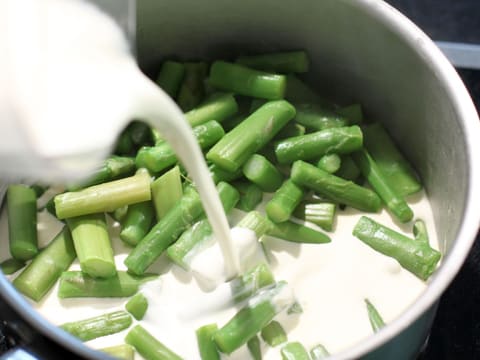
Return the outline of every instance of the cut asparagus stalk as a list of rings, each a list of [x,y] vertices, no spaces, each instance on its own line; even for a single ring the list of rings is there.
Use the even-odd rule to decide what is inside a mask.
[[[261,330],[261,336],[264,341],[272,347],[277,346],[287,341],[288,341],[287,335],[285,331],[281,325],[278,321],[273,320],[266,326]]]
[[[302,103],[298,104],[294,104],[297,110],[297,115],[295,119],[298,123],[310,129],[317,130],[324,130],[330,128],[334,128],[343,127],[349,125],[349,121],[346,117],[335,112],[330,109],[324,107],[317,104],[307,103]]]
[[[351,155],[354,160],[360,169],[363,175],[376,193],[380,196],[386,206],[393,215],[403,223],[410,221],[413,217],[413,212],[404,199],[396,193],[394,189],[391,185],[392,180],[385,177],[376,163],[365,149],[361,149]]]
[[[310,360],[309,354],[308,353],[305,348],[301,343],[297,342],[291,342],[282,347],[281,352],[282,360]]]
[[[283,177],[276,167],[263,156],[258,154],[254,154],[243,166],[243,172],[245,177],[260,187],[261,190],[267,192],[273,192],[277,190],[281,185],[283,181]]]
[[[236,207],[241,210],[246,212],[253,211],[262,201],[263,197],[263,193],[259,186],[250,182],[246,181],[247,182],[239,182],[235,183],[235,186],[238,190],[241,195],[238,203]]]
[[[196,334],[200,356],[202,360],[220,360],[220,355],[213,340],[213,335],[218,329],[217,324],[208,324],[210,325],[205,325],[196,330]]]
[[[183,194],[180,170],[178,166],[176,166],[165,173],[153,182],[151,187],[153,200],[158,221],[179,201]]]
[[[132,297],[126,304],[125,307],[128,312],[138,321],[142,320],[148,308],[148,301],[145,296],[141,293],[138,293]]]
[[[229,93],[216,93],[211,96],[202,104],[186,113],[185,117],[192,127],[205,123],[213,119],[220,122],[235,114],[238,110],[238,105],[233,95]]]
[[[60,276],[72,263],[76,256],[72,239],[68,228],[64,227],[63,229],[33,260],[20,274],[13,282],[13,285],[22,293],[37,302],[41,300],[46,293],[50,290]]]
[[[206,155],[207,159],[224,169],[233,172],[240,168],[251,156],[267,144],[295,115],[295,108],[289,103],[284,100],[269,101],[249,116],[236,127],[229,132],[216,144],[210,149]]]
[[[294,302],[295,300],[288,286],[285,282],[279,282],[273,286],[262,290],[249,300],[248,304],[244,307],[231,319],[221,328],[214,334],[214,339],[220,351],[229,354],[243,345],[254,336],[273,319],[274,316],[284,310]]]
[[[122,345],[118,345],[105,348],[99,349],[99,351],[103,352],[115,358],[123,360],[134,360],[135,354],[134,348],[130,345],[126,344],[120,344]]]
[[[371,302],[367,299],[365,299],[365,302],[368,315],[370,323],[372,327],[372,330],[375,332],[379,331],[381,328],[385,326],[385,323],[378,311]]]
[[[126,342],[134,347],[140,355],[149,360],[182,360],[182,358],[169,349],[163,344],[149,333],[146,329],[139,325],[135,325],[128,333],[125,339]]]
[[[330,237],[325,234],[305,226],[296,223],[291,221],[285,221],[287,222],[277,223],[269,233],[269,235],[291,242],[302,243],[309,243],[314,244],[327,243],[331,242]]]
[[[203,99],[205,92],[203,83],[208,71],[208,67],[206,63],[202,62],[195,63],[193,62],[188,62],[184,64],[185,68],[183,79],[177,94],[177,103],[184,112],[187,112],[196,107]]]
[[[174,99],[178,92],[183,80],[185,72],[185,66],[181,63],[173,61],[165,61],[162,65],[160,71],[156,80],[156,82],[168,95]]]
[[[124,220],[127,214],[128,210],[128,205],[125,205],[115,210],[114,212],[110,213],[110,214],[113,218],[115,220],[120,223]]]
[[[84,320],[66,323],[60,326],[64,330],[70,333],[83,341],[89,341],[101,337],[117,333],[129,327],[132,323],[132,318],[126,311],[117,311],[110,313],[101,315],[96,317],[90,318]]]
[[[341,165],[341,159],[339,155],[334,153],[332,154],[328,154],[321,157],[317,163],[317,167],[327,172],[332,174],[336,172],[340,169]]]
[[[16,272],[25,267],[25,262],[12,258],[10,258],[0,263],[0,268],[4,275],[10,275]]]
[[[98,298],[109,297],[128,297],[133,295],[138,292],[139,288],[143,283],[157,279],[159,275],[147,274],[143,276],[136,276],[123,271],[118,271],[116,276],[105,279],[97,278],[93,278],[79,271],[66,271],[61,274],[58,292],[58,298],[65,298],[92,297]]]
[[[387,256],[392,257],[398,261],[401,266],[423,280],[427,280],[435,270],[441,256],[440,252],[432,248],[427,244],[409,238],[393,230],[382,225],[363,215],[356,225],[353,230],[353,235],[377,251]]]
[[[268,216],[271,220],[277,223],[283,222],[288,220],[295,209],[299,205],[301,201],[304,196],[304,192],[302,188],[295,184],[292,180],[289,179],[282,184],[282,185],[275,193],[271,200],[266,204],[265,209]]]
[[[233,299],[235,303],[240,302],[250,297],[260,289],[267,286],[275,283],[275,280],[273,274],[270,269],[265,263],[261,263],[237,278],[228,283],[231,289]]]
[[[210,164],[209,167],[209,171],[214,182],[216,184],[221,181],[229,182],[237,179],[241,177],[242,177],[243,173],[240,168],[236,172],[232,172],[224,170],[217,165],[215,164]]]
[[[259,337],[255,335],[249,341],[248,339],[247,345],[249,352],[252,357],[253,360],[262,360],[262,355]]]
[[[358,126],[355,125],[350,127],[343,127],[331,128],[308,134],[279,141],[275,146],[275,152],[277,159],[280,164],[286,164],[291,163],[297,160],[304,160],[317,159],[323,155],[332,153],[343,154],[348,154],[361,149],[363,142],[362,132]]]
[[[327,231],[332,231],[335,218],[336,205],[332,203],[323,202],[319,203],[303,203],[298,206],[294,211],[293,215],[298,218],[315,224],[319,226],[323,229]]]
[[[317,345],[313,347],[310,351],[310,356],[312,360],[320,360],[330,356],[330,354],[326,348],[321,344],[317,344]]]
[[[134,246],[147,234],[151,227],[154,216],[154,211],[152,201],[145,201],[147,202],[138,203],[130,205],[122,225],[121,231],[119,235],[121,240],[130,245]]]
[[[8,228],[10,252],[13,258],[24,261],[32,259],[38,252],[37,229],[37,199],[35,191],[31,188],[25,185],[9,185],[7,191],[7,202]]]
[[[57,217],[62,219],[89,214],[104,212],[111,212],[123,206],[145,201],[150,200],[151,196],[150,187],[151,179],[147,172],[139,172],[134,176],[101,184],[89,187],[78,192],[68,192],[55,196],[54,200]]]
[[[309,60],[305,51],[291,51],[287,52],[280,52],[257,55],[241,56],[235,60],[237,63],[256,69],[260,70],[276,72],[287,74],[292,73],[303,73],[308,71],[309,67]]]
[[[210,74],[208,80],[210,84],[217,88],[227,91],[232,91],[237,94],[259,98],[272,100],[283,99],[286,88],[286,76],[251,69],[242,65],[220,61],[215,61],[210,68]]]
[[[269,233],[269,232],[273,231],[274,225],[272,222],[262,215],[257,211],[251,211],[243,218],[236,225],[236,227],[241,228],[246,228],[251,230],[255,232],[257,238],[259,238],[265,234]]]
[[[424,244],[429,244],[429,239],[428,234],[425,223],[421,220],[420,219],[416,220],[413,226],[413,233],[416,241],[420,242]]]
[[[116,275],[116,270],[112,247],[107,229],[105,217],[103,213],[79,216],[67,219],[67,223],[72,235],[75,248],[80,264],[82,271],[93,277],[107,278]]]
[[[304,187],[310,188],[319,194],[328,198],[338,203],[344,204],[364,211],[373,212],[378,212],[381,207],[381,200],[376,193],[366,188],[328,173],[312,165],[302,161],[297,161],[292,165],[291,179],[297,184]]]

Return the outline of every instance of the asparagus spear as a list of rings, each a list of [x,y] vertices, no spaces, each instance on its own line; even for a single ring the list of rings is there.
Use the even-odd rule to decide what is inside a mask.
[[[135,354],[134,349],[131,345],[125,344],[120,344],[122,345],[118,345],[105,348],[99,349],[99,351],[103,352],[115,358],[125,360],[134,360]]]
[[[82,271],[93,277],[107,278],[116,275],[116,270],[112,248],[107,228],[105,217],[103,213],[79,216],[67,219],[67,223],[72,235],[75,248],[80,264]]]
[[[285,282],[279,282],[273,286],[262,290],[249,300],[248,304],[238,312],[221,328],[214,334],[214,339],[220,351],[229,354],[243,345],[272,320],[275,315],[285,309],[295,301],[288,286]]]
[[[55,283],[63,271],[67,270],[76,256],[74,247],[68,227],[64,227],[62,231],[41,251],[13,282],[13,285],[22,293],[35,301],[39,302]]]
[[[221,181],[229,182],[235,180],[239,178],[243,175],[243,173],[240,168],[236,171],[232,172],[225,170],[219,167],[218,165],[214,164],[210,164],[209,167],[209,171],[211,176],[214,183],[217,183]]]
[[[162,254],[164,250],[176,240],[183,231],[193,224],[203,212],[200,198],[197,192],[193,188],[189,187],[179,201],[175,205],[150,231],[137,245],[124,261],[125,264],[130,272],[137,275],[142,275],[145,271],[147,267],[151,265],[156,258]]]
[[[201,360],[220,360],[220,355],[213,340],[213,335],[218,329],[217,324],[209,324],[203,326],[196,330],[196,334]]]
[[[283,181],[283,177],[276,167],[263,156],[258,154],[254,154],[243,166],[243,172],[245,177],[260,187],[261,190],[267,192],[273,192],[278,189],[281,185]]]
[[[270,101],[265,104],[248,117],[236,127],[229,132],[216,144],[210,149],[206,155],[207,159],[224,169],[233,172],[240,168],[254,153],[258,151],[270,141],[278,132],[283,127],[295,116],[295,110],[293,106],[284,100],[277,101]]]
[[[126,304],[125,307],[128,312],[138,321],[142,320],[148,308],[148,301],[145,296],[141,293],[138,293],[132,297]]]
[[[160,220],[175,204],[182,197],[183,193],[180,171],[179,167],[176,166],[165,173],[154,181],[151,186],[153,200],[157,219]]]
[[[324,155],[318,160],[317,165],[317,167],[327,172],[332,174],[336,172],[340,169],[341,165],[341,159],[339,155],[334,153],[330,154]]]
[[[362,133],[359,127],[355,125],[350,127],[343,127],[331,128],[301,136],[286,139],[278,142],[275,146],[275,154],[280,164],[292,163],[296,160],[306,160],[318,158],[326,154],[332,153],[343,154],[352,152],[358,150],[362,147]]]
[[[166,60],[162,65],[160,71],[156,80],[156,82],[170,97],[175,98],[182,83],[185,73],[185,67],[182,63]]]
[[[18,271],[24,267],[25,267],[25,262],[18,260],[14,258],[10,258],[0,263],[0,268],[4,275],[10,275]]]
[[[264,341],[272,347],[277,346],[287,341],[287,335],[285,331],[281,325],[278,321],[273,320],[261,330],[261,336]]]
[[[60,326],[64,330],[70,333],[83,341],[88,341],[97,338],[117,333],[129,327],[132,323],[132,318],[126,311],[117,311],[111,313],[105,314],[84,320],[66,323]]]
[[[135,325],[128,333],[125,339],[126,342],[134,347],[140,355],[149,360],[182,360],[182,358],[169,349],[167,347],[154,337],[145,329],[140,325]]]
[[[255,335],[247,342],[247,346],[250,353],[253,359],[254,360],[262,360],[262,355],[259,337]]]
[[[373,331],[376,332],[380,330],[381,328],[385,326],[385,323],[378,311],[371,302],[367,299],[365,299],[365,302],[369,319]]]
[[[310,351],[310,355],[312,360],[320,360],[330,356],[330,354],[326,348],[321,344],[317,344],[317,345],[313,347]]]
[[[185,114],[185,117],[192,127],[194,127],[205,123],[213,119],[220,122],[235,114],[238,110],[238,105],[233,95],[229,93],[215,93],[199,106],[191,110]]]
[[[251,269],[228,283],[231,289],[232,294],[234,303],[238,303],[248,298],[260,289],[267,286],[275,283],[275,280],[273,274],[267,264],[261,263]]]
[[[295,119],[299,124],[303,125],[307,128],[315,130],[324,130],[330,128],[349,126],[349,120],[344,116],[340,115],[329,109],[319,105],[308,103],[303,103],[297,104],[296,102],[295,106],[297,110],[297,114]]]
[[[238,203],[237,208],[246,212],[253,211],[261,202],[263,198],[263,193],[261,189],[255,184],[248,182],[237,182],[235,185],[241,195]]]
[[[418,180],[414,170],[399,150],[384,128],[380,124],[376,123],[363,128],[364,134],[364,145],[396,193],[401,196],[409,195],[419,191],[422,187]]]
[[[138,168],[143,167],[152,172],[159,172],[173,165],[177,162],[177,158],[173,149],[169,143],[164,141],[152,147],[142,147],[138,152],[135,160]],[[194,127],[193,132],[200,146],[203,150],[207,149],[221,139],[225,134],[223,129],[217,121],[213,120]]]
[[[303,73],[308,71],[309,67],[309,60],[305,51],[290,51],[288,52],[280,52],[257,55],[240,56],[236,60],[237,63],[259,70],[270,71],[288,74],[289,73]]]
[[[55,196],[54,201],[58,219],[63,219],[83,215],[104,212],[111,212],[123,206],[145,201],[150,200],[151,196],[150,189],[151,178],[146,172],[139,172],[134,176],[101,184],[89,187],[78,192],[68,192]]]
[[[305,226],[296,223],[291,221],[284,222],[275,224],[273,228],[269,233],[269,235],[291,242],[302,243],[313,243],[311,244],[328,243],[332,240],[325,234]]]
[[[394,189],[390,185],[389,180],[385,177],[376,163],[365,149],[362,149],[352,154],[353,159],[361,170],[362,173],[374,190],[380,197],[388,208],[397,219],[404,223],[410,221],[413,217],[413,212],[404,199],[396,193]]]
[[[222,61],[215,61],[210,68],[210,74],[208,80],[211,85],[220,89],[233,92],[242,95],[272,100],[283,99],[286,88],[286,76],[254,70],[241,65]]]
[[[144,202],[133,204],[129,206],[125,219],[122,224],[122,228],[119,235],[121,240],[130,245],[134,246],[147,234],[151,227],[154,216],[154,210],[151,201]]]
[[[428,244],[411,239],[384,226],[363,215],[356,225],[353,230],[353,235],[377,251],[387,256],[392,257],[398,261],[401,266],[423,280],[427,280],[434,271],[442,255],[436,250],[431,248]]]
[[[319,194],[339,203],[345,204],[352,207],[365,211],[376,212],[380,210],[381,206],[381,200],[376,193],[366,188],[360,186],[319,169],[312,165],[302,161],[297,161],[292,165],[291,178],[298,185],[310,188]]]
[[[127,205],[125,205],[113,211],[113,213],[110,213],[114,220],[120,223],[124,220],[127,214],[129,206]]]
[[[193,63],[189,62],[184,64],[185,70],[183,80],[177,95],[177,103],[181,109],[185,112],[189,111],[197,106],[203,99],[205,92],[203,82],[207,74],[208,68],[207,64],[203,62]]]
[[[297,342],[291,342],[282,347],[281,352],[282,360],[310,360],[309,354],[308,353],[305,348],[301,343]]]
[[[99,278],[93,278],[79,271],[66,271],[61,274],[60,279],[58,293],[58,298],[67,298],[90,297],[100,298],[107,297],[128,297],[133,295],[138,292],[139,287],[144,283],[158,278],[158,275],[150,274],[146,274],[143,276],[136,276],[123,271],[118,271],[116,276],[105,279]]]
[[[9,185],[7,191],[7,202],[8,228],[10,253],[14,259],[25,261],[31,259],[38,253],[37,228],[37,198],[34,190],[26,185]]]
[[[313,223],[319,226],[323,229],[327,231],[332,231],[334,222],[335,216],[336,205],[332,203],[322,202],[318,203],[301,203],[295,210],[293,214],[297,218]]]
[[[273,230],[274,224],[268,219],[262,215],[257,211],[251,211],[243,218],[236,224],[236,227],[249,229],[255,232],[257,238],[259,238],[265,234],[269,233]]]
[[[265,209],[268,216],[271,220],[277,223],[283,222],[288,220],[295,209],[301,201],[304,195],[303,189],[296,185],[292,180],[288,179],[282,185],[275,193],[271,200],[266,204]]]

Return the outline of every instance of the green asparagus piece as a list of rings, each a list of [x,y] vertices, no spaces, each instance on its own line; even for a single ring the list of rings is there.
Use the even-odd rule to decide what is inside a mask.
[[[210,68],[210,74],[208,80],[211,85],[220,89],[233,92],[242,95],[271,100],[283,99],[285,93],[287,80],[285,76],[256,70],[237,64],[220,61],[215,61]]]
[[[204,218],[195,223],[195,224],[184,232],[177,241],[168,247],[167,254],[172,261],[186,270],[189,270],[191,258],[208,244],[212,236],[213,230],[207,218]],[[228,213],[235,206],[238,201],[240,196],[237,190],[226,182],[220,182],[217,186],[217,188],[225,213]]]
[[[339,203],[347,205],[364,211],[375,212],[379,211],[381,207],[381,200],[376,193],[366,188],[360,186],[328,173],[312,165],[302,161],[297,161],[292,165],[291,178],[298,185],[310,188],[319,194]]]
[[[243,173],[240,168],[236,172],[231,172],[224,170],[217,165],[215,164],[210,164],[209,167],[209,171],[214,182],[215,183],[217,183],[221,181],[229,182],[235,180],[239,178],[243,175]]]
[[[7,191],[7,202],[8,228],[10,252],[13,258],[24,261],[32,259],[38,252],[37,229],[37,198],[34,190],[26,185],[9,185]]]
[[[331,154],[323,155],[319,160],[317,163],[317,167],[327,172],[332,174],[336,172],[340,169],[341,163],[341,159],[339,155],[334,153]]]
[[[355,182],[358,178],[360,175],[360,170],[353,160],[350,155],[342,155],[341,158],[341,163],[340,167],[335,173],[335,175],[344,179],[347,180]]]
[[[278,142],[275,147],[275,153],[280,164],[292,163],[296,160],[306,160],[318,158],[326,154],[334,153],[341,154],[349,153],[358,150],[362,147],[362,133],[359,127],[355,125],[356,126],[346,127],[331,128],[305,135],[287,139]]]
[[[296,185],[292,180],[288,179],[282,185],[275,193],[273,197],[266,205],[265,209],[268,216],[271,220],[277,223],[283,222],[288,220],[295,209],[301,201],[304,195],[303,189]]]
[[[300,136],[304,135],[306,131],[305,127],[295,122],[289,122],[285,127],[280,130],[274,138],[274,140],[280,140],[292,137]]]
[[[273,286],[263,289],[250,299],[247,305],[238,312],[221,328],[214,334],[214,340],[221,352],[229,354],[243,345],[254,336],[273,319],[274,316],[285,309],[294,302],[293,294],[289,293],[290,290],[285,282],[279,282]]]
[[[321,344],[317,344],[317,345],[313,347],[310,351],[310,355],[312,360],[320,360],[330,356],[330,354],[326,348]]]
[[[429,244],[429,239],[428,234],[425,223],[421,220],[420,219],[416,220],[413,226],[413,233],[416,241],[420,242],[424,244]]]
[[[383,174],[376,163],[365,149],[362,149],[352,154],[353,159],[361,170],[362,174],[366,178],[373,189],[380,197],[382,199],[386,206],[397,219],[404,223],[410,221],[413,217],[413,212],[406,202],[401,196],[397,195],[394,189],[390,186],[390,182]]]
[[[146,297],[141,293],[138,293],[132,297],[126,304],[125,307],[128,312],[138,321],[142,320],[148,308],[148,301]]]
[[[152,147],[142,147],[138,152],[135,160],[137,167],[143,167],[152,172],[159,172],[173,165],[177,162],[177,157],[172,147],[168,142],[164,141]],[[200,146],[203,150],[207,149],[221,139],[225,134],[223,129],[217,121],[212,120],[194,127],[193,132]]]
[[[203,83],[208,71],[208,67],[206,63],[202,62],[196,63],[184,63],[185,71],[182,83],[178,92],[177,99],[177,103],[184,112],[187,112],[196,107],[202,100],[204,98],[205,92]]]
[[[202,360],[220,360],[220,355],[213,340],[213,335],[218,329],[217,324],[208,324],[210,325],[205,325],[196,330],[196,334],[200,356]]]
[[[240,56],[240,57],[236,59],[236,62],[245,66],[260,70],[289,74],[287,73],[304,73],[308,71],[309,67],[309,60],[305,51],[290,51],[288,52],[281,52],[257,55]]]
[[[41,251],[13,282],[14,287],[28,297],[35,301],[40,301],[43,297],[51,288],[60,276],[62,272],[68,269],[76,256],[74,247],[68,227],[64,227],[62,231]]]
[[[268,143],[278,132],[283,127],[295,116],[295,111],[294,106],[283,100],[271,101],[266,103],[223,137],[206,155],[207,159],[224,169],[233,172],[240,168],[252,155]]]
[[[192,127],[194,127],[205,123],[211,120],[215,120],[220,122],[235,114],[238,110],[238,105],[233,95],[229,93],[215,93],[201,105],[191,110],[185,114],[185,117]]]
[[[427,280],[434,271],[442,255],[437,250],[433,249],[427,244],[411,239],[364,216],[363,215],[356,225],[353,230],[353,235],[377,251],[387,256],[392,257],[398,261],[401,266],[423,280]]]
[[[73,240],[76,252],[83,272],[93,277],[107,278],[116,275],[116,270],[112,247],[106,224],[105,215],[102,213],[98,213],[71,218],[67,219],[67,223],[72,235]]]
[[[158,220],[164,217],[165,215],[175,204],[182,197],[183,193],[180,171],[179,167],[176,166],[165,173],[153,182],[151,186],[152,196],[155,208],[156,215]]]
[[[246,212],[254,210],[261,202],[263,198],[263,193],[261,189],[255,184],[248,182],[238,182],[234,185],[239,191],[241,195],[238,203],[237,208]]]
[[[25,262],[18,260],[14,258],[10,258],[0,263],[0,268],[4,275],[10,275],[16,272],[25,267]]]
[[[115,358],[123,360],[134,360],[135,355],[134,348],[130,345],[126,344],[122,344],[120,345],[112,346],[107,348],[99,349],[99,351],[103,352]]]
[[[178,238],[180,234],[190,226],[203,214],[203,210],[200,198],[197,192],[192,188],[187,188],[183,196],[167,214],[163,217],[137,245],[124,261],[125,264],[130,272],[137,275],[142,275],[145,271],[155,260],[159,256]]]
[[[107,279],[97,278],[93,278],[80,271],[66,271],[61,274],[60,279],[58,293],[58,298],[77,298],[84,297],[101,298],[110,297],[114,298],[129,297],[138,292],[139,288],[143,283],[157,279],[159,275],[151,274],[146,274],[143,276],[138,276],[130,274],[124,271],[118,271],[116,275]]]
[[[151,201],[147,201],[145,202],[133,204],[129,206],[125,219],[122,224],[122,229],[119,235],[122,240],[129,245],[134,246],[147,234],[151,227],[154,216],[154,209]]]
[[[255,335],[249,341],[248,339],[247,345],[248,349],[253,360],[262,360],[262,355],[259,337]]]
[[[82,341],[89,341],[101,337],[117,333],[129,327],[132,323],[132,318],[126,311],[117,311],[111,313],[105,314],[84,320],[66,323],[60,326],[64,330],[70,333],[78,338]]]
[[[185,73],[185,67],[182,63],[166,60],[162,65],[160,71],[156,80],[156,82],[170,97],[175,98],[178,92],[183,80]]]
[[[261,336],[264,341],[272,347],[277,346],[287,341],[288,341],[286,332],[278,321],[273,320],[261,330]]]
[[[349,124],[361,124],[363,120],[363,113],[362,108],[360,104],[353,104],[348,106],[347,106],[336,109],[336,112],[340,115],[346,117],[348,120]]]
[[[281,185],[283,181],[283,176],[272,163],[267,160],[264,156],[258,154],[254,154],[243,166],[243,172],[245,177],[260,187],[261,190],[267,192],[273,192],[277,190]]]
[[[291,242],[302,243],[313,243],[311,244],[328,243],[332,241],[327,235],[315,230],[305,226],[296,223],[291,221],[285,221],[287,222],[277,223],[269,233],[269,235]]]
[[[398,149],[395,144],[386,131],[380,124],[376,123],[363,128],[364,134],[364,145],[388,181],[399,196],[406,196],[418,192],[422,187],[418,180],[414,170]]]
[[[375,332],[379,331],[381,328],[385,326],[385,323],[381,316],[377,310],[371,302],[367,299],[365,299],[366,306],[370,323],[372,327],[372,330]]]
[[[268,265],[264,263],[261,263],[228,283],[231,288],[232,293],[234,302],[238,303],[250,297],[260,289],[267,286],[275,283],[274,277]]]
[[[309,129],[316,130],[324,130],[330,128],[344,127],[350,124],[347,118],[321,106],[308,103],[302,103],[294,105],[297,110],[297,113],[295,119],[295,121]]]
[[[308,353],[305,348],[301,343],[297,342],[291,342],[283,346],[281,350],[282,360],[310,360],[309,354]]]
[[[101,184],[92,186],[77,192],[68,192],[55,196],[54,201],[58,219],[63,219],[83,215],[104,212],[111,212],[123,206],[145,201],[150,200],[151,196],[150,187],[151,179],[147,172],[140,172],[135,175],[130,177]]]
[[[332,203],[322,202],[320,203],[301,203],[295,210],[293,214],[297,218],[313,223],[319,226],[323,229],[327,231],[332,231],[335,218],[336,205]]]
[[[129,206],[127,205],[125,205],[113,211],[113,213],[110,213],[114,220],[120,223],[124,220],[127,214]]]
[[[135,325],[128,333],[125,339],[126,343],[127,343],[133,346],[141,356],[148,360],[182,360],[182,358],[173,352],[169,349],[163,344],[154,337],[146,330],[140,325]]]
[[[250,211],[247,215],[240,220],[236,225],[236,227],[249,229],[255,232],[257,238],[259,238],[265,234],[269,233],[273,231],[274,224],[272,222],[257,211]]]

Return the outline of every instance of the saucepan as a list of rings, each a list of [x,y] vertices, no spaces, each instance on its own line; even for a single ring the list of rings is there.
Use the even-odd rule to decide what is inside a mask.
[[[164,1],[160,0],[142,0],[137,3],[137,25],[136,48],[139,64],[146,73],[154,77],[162,58],[201,59],[232,57],[242,53],[255,53],[282,50],[305,49],[311,58],[311,70],[306,81],[318,91],[342,100],[362,102],[367,117],[385,124],[405,154],[419,172],[432,206],[441,250],[444,256],[440,267],[430,280],[428,287],[404,313],[377,333],[332,358],[337,359],[367,358],[372,359],[407,359],[415,356],[425,341],[434,317],[438,299],[457,273],[469,251],[479,228],[480,215],[480,162],[476,158],[480,152],[480,125],[477,113],[466,89],[452,66],[430,39],[410,21],[392,7],[380,0],[212,0],[200,2],[195,0]],[[17,293],[4,276],[0,275],[0,295],[36,330],[75,354],[90,358],[101,358],[106,356],[92,350],[46,321]]]

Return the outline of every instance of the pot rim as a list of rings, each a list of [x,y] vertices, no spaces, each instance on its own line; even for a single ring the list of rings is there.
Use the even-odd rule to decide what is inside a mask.
[[[351,359],[360,357],[384,344],[411,324],[433,305],[445,290],[459,270],[467,256],[474,241],[480,226],[480,194],[480,162],[474,162],[475,154],[480,154],[480,122],[474,105],[462,81],[451,64],[430,38],[411,21],[397,10],[382,0],[342,0],[351,2],[353,6],[359,7],[385,26],[395,32],[421,56],[434,71],[443,84],[455,110],[459,114],[462,130],[465,136],[469,166],[468,180],[469,184],[463,218],[456,236],[456,242],[431,280],[427,288],[411,306],[396,319],[376,333],[358,343],[339,353],[332,355],[331,359]],[[0,293],[10,306],[20,314],[31,325],[42,334],[69,348],[72,352],[86,357],[105,359],[110,357],[86,346],[78,339],[45,320],[13,286],[0,271]]]

